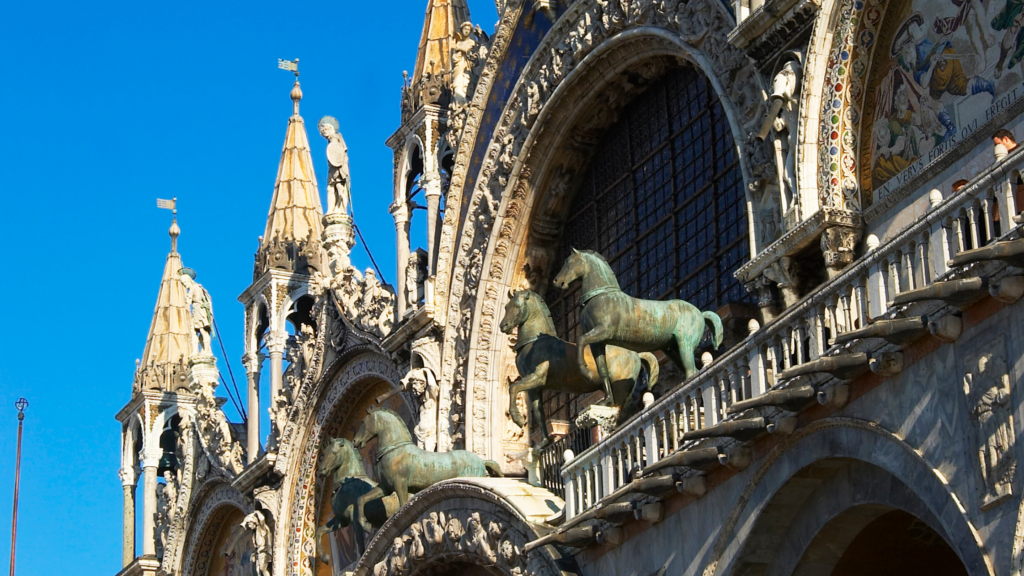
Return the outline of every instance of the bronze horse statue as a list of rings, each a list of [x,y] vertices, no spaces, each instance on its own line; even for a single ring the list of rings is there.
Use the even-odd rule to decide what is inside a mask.
[[[377,408],[371,410],[354,437],[355,446],[361,449],[373,438],[378,438],[377,453],[374,471],[380,485],[359,497],[356,507],[359,521],[368,532],[370,527],[364,506],[378,498],[396,495],[399,507],[407,503],[410,496],[439,482],[458,477],[502,476],[499,463],[489,460],[484,460],[471,451],[457,450],[446,452],[431,452],[418,448],[413,441],[407,426],[398,414],[386,408]]]
[[[528,393],[530,414],[541,430],[545,430],[545,419],[541,405],[541,390],[547,390],[577,394],[585,394],[603,390],[602,381],[590,350],[583,350],[584,366],[577,364],[577,345],[558,338],[548,307],[539,295],[529,290],[514,292],[505,308],[505,313],[499,325],[500,330],[507,334],[518,328],[517,340],[515,345],[516,363],[521,377],[509,387],[510,400],[509,415],[518,426],[526,425],[526,419],[517,406],[516,399],[521,392]],[[635,386],[643,366],[648,374],[648,386],[653,387],[658,377],[659,365],[655,356],[649,352],[637,353],[610,345],[606,350],[612,395],[607,397],[604,402],[620,408],[619,423],[636,413]],[[549,444],[549,440],[545,439],[541,446]]]
[[[688,379],[697,373],[694,351],[702,338],[708,321],[712,324],[714,349],[719,348],[723,338],[723,327],[720,317],[714,312],[702,312],[695,306],[682,300],[654,301],[634,298],[622,292],[613,271],[602,255],[589,250],[579,251],[574,248],[553,281],[555,286],[565,290],[577,278],[582,282],[580,322],[584,332],[577,340],[577,361],[582,371],[586,366],[584,350],[591,345],[606,395],[611,396],[610,374],[606,356],[606,345],[617,346],[638,352],[661,350],[683,369]]]
[[[333,475],[334,490],[331,499],[331,505],[334,516],[323,526],[318,527],[316,531],[316,553],[321,562],[330,563],[330,557],[322,550],[322,536],[351,525],[359,554],[365,551],[365,537],[364,526],[359,522],[354,522],[356,505],[359,498],[377,487],[377,483],[367,476],[359,453],[350,441],[340,438],[336,438],[327,443],[324,457],[318,465],[317,472],[319,476]],[[367,523],[377,530],[398,508],[397,497],[391,496],[372,500],[366,503],[365,510]]]

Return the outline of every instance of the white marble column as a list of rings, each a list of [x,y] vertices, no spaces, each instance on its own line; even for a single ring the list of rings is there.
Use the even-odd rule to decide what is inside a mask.
[[[439,211],[439,205],[441,194],[441,180],[440,175],[436,172],[431,172],[424,175],[421,181],[424,191],[427,203],[427,264],[428,276],[432,276],[435,272],[435,264],[436,260],[435,249]]]
[[[397,201],[389,208],[395,221],[396,233],[396,249],[397,271],[396,275],[397,283],[397,309],[398,321],[404,316],[407,304],[405,281],[406,269],[409,257],[409,211],[408,204],[403,201]]]
[[[260,421],[259,391],[260,363],[258,354],[246,353],[243,357],[243,364],[246,370],[248,383],[247,422],[247,462],[251,463],[258,457],[260,444]]]
[[[123,493],[123,545],[122,564],[124,568],[133,562],[135,556],[135,470],[128,468],[122,468],[119,475],[122,481]]]
[[[283,371],[283,355],[288,336],[286,332],[282,331],[271,331],[265,340],[270,359],[271,379],[270,402],[272,405],[282,387]]]
[[[146,457],[143,468],[143,490],[144,494],[143,517],[143,532],[142,536],[143,556],[155,556],[156,552],[155,545],[155,517],[157,504],[156,500],[157,468],[159,455],[155,457]]]

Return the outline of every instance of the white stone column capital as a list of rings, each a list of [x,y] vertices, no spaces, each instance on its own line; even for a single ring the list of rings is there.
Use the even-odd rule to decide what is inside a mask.
[[[287,332],[278,330],[271,331],[266,337],[265,342],[266,346],[271,356],[278,354],[283,354],[288,336]]]
[[[251,352],[247,352],[242,355],[241,361],[247,373],[251,374],[260,371],[261,361],[260,354]]]
[[[389,206],[389,211],[392,215],[395,221],[397,227],[409,222],[409,211],[408,202],[397,200]]]
[[[118,473],[122,483],[122,487],[134,487],[137,479],[135,470],[126,466],[121,468]]]

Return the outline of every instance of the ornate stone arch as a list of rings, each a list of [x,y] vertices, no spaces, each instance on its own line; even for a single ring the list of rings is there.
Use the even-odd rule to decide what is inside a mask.
[[[500,453],[500,439],[485,422],[504,421],[508,400],[494,395],[505,388],[513,364],[507,338],[497,330],[497,321],[502,301],[509,288],[544,280],[551,274],[550,246],[558,234],[574,188],[581,177],[578,167],[586,162],[603,129],[615,121],[617,113],[649,82],[661,76],[666,68],[681,62],[700,70],[715,89],[729,122],[734,142],[738,145],[756,118],[758,106],[738,107],[732,100],[743,97],[745,81],[734,76],[736,69],[721,69],[729,54],[712,59],[704,50],[719,40],[712,29],[707,30],[696,48],[676,30],[656,25],[658,16],[651,15],[649,20],[598,41],[565,76],[544,92],[538,93],[537,83],[549,83],[551,60],[535,55],[518,83],[484,161],[458,249],[448,313],[444,361],[456,393],[464,393],[468,421],[473,427],[466,431],[466,447],[490,456]],[[573,46],[575,26],[562,30],[557,23],[544,44]],[[576,4],[562,17],[569,22],[596,22],[592,8]],[[747,196],[747,226],[754,230],[749,192]],[[744,154],[737,154],[745,181],[749,179]],[[470,351],[465,361],[455,361],[461,350]],[[472,333],[464,333],[470,313]],[[459,382],[471,389],[458,391]],[[724,38],[724,25],[716,32]],[[559,39],[555,30],[568,34]]]
[[[239,492],[228,484],[220,483],[209,488],[204,496],[196,499],[196,504],[189,510],[188,518],[195,518],[187,529],[188,534],[182,561],[181,574],[206,576],[214,553],[213,548],[217,543],[217,537],[225,520],[234,512],[245,514],[252,512],[253,508]]]
[[[858,494],[845,494],[831,502],[824,502],[824,508],[793,521],[795,528],[779,541],[781,561],[795,563],[822,526],[854,505],[877,504],[905,510],[928,524],[945,539],[971,574],[995,574],[990,558],[964,507],[942,474],[917,451],[892,432],[866,421],[848,418],[826,418],[799,430],[771,451],[755,471],[718,534],[704,571],[705,576],[737,573],[739,561],[770,530],[779,531],[779,525],[771,519],[773,498],[786,492],[787,484],[800,472],[831,461],[852,460],[868,470],[865,477],[896,478],[899,487],[878,491],[858,485]]]
[[[543,489],[528,486],[517,480],[492,478],[463,478],[439,483],[417,494],[376,533],[353,572],[358,576],[375,575],[384,572],[391,576],[415,576],[434,572],[455,564],[478,566],[495,575],[559,576],[578,573],[571,558],[562,558],[557,550],[550,546],[537,549],[528,555],[521,552],[522,546],[540,536],[533,527],[561,506],[561,501]]]
[[[291,448],[287,451],[285,468],[279,470],[286,478],[281,488],[280,509],[277,514],[279,533],[289,535],[285,544],[277,547],[275,558],[285,561],[291,572],[311,576],[315,573],[310,563],[314,548],[314,533],[318,519],[319,483],[315,472],[327,425],[338,418],[347,419],[355,408],[355,402],[375,386],[383,383],[393,389],[399,388],[402,375],[392,361],[379,352],[363,351],[343,357],[336,365],[336,370],[327,370],[318,387],[311,395],[309,405],[315,409],[302,411],[307,415],[304,420],[293,425],[295,431],[289,441]]]

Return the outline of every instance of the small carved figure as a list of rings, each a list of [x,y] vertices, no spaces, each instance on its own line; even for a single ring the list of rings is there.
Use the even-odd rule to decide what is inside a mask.
[[[243,528],[251,532],[253,551],[251,555],[251,560],[256,576],[270,576],[269,566],[271,555],[271,534],[262,512],[258,510],[251,513],[244,518],[241,524]]]
[[[422,449],[431,452],[436,448],[437,408],[439,389],[433,372],[426,368],[412,369],[402,381],[403,387],[414,394],[420,403],[419,420],[413,430],[417,440],[417,446]]]
[[[472,52],[478,44],[473,37],[473,25],[467,21],[460,24],[460,33],[452,48],[451,58],[452,66],[452,91],[456,105],[464,105],[468,97],[468,91],[471,80],[471,73],[473,66]]]
[[[577,359],[581,372],[588,372],[585,353],[586,347],[591,346],[607,401],[614,397],[606,351],[607,344],[639,352],[662,351],[691,378],[697,373],[694,351],[704,335],[708,322],[713,327],[712,342],[716,350],[721,344],[724,334],[721,318],[714,312],[700,310],[691,304],[682,300],[654,301],[633,298],[621,291],[614,273],[606,260],[597,252],[574,249],[553,281],[555,286],[564,290],[575,280],[581,280],[582,288],[580,323],[584,331],[577,340]]]
[[[170,470],[164,470],[163,477],[165,481],[163,492],[167,502],[167,509],[165,514],[169,521],[173,521],[176,513],[175,507],[177,499],[177,479],[174,472]],[[179,462],[184,463],[181,459]]]
[[[427,274],[427,252],[421,248],[418,248],[409,255],[406,267],[406,298],[409,310],[416,310],[425,297],[424,284]]]
[[[214,320],[212,309],[212,302],[209,294],[201,284],[195,282],[196,275],[195,271],[189,268],[184,268],[179,271],[179,277],[186,291],[186,304],[190,309],[193,326],[196,336],[193,340],[193,356],[202,355],[212,355],[213,324]]]
[[[154,520],[156,535],[156,554],[158,558],[162,558],[169,542],[170,519],[168,514],[168,510],[171,505],[166,490],[166,485],[162,484],[157,484],[156,497],[157,503],[154,515]]]
[[[325,116],[319,122],[318,126],[320,134],[328,140],[327,153],[329,168],[327,184],[328,214],[350,214],[350,180],[347,147],[341,134],[338,121],[333,116]]]
[[[1009,484],[1012,479],[1015,465],[1013,457],[1014,425],[1012,412],[1010,379],[1005,361],[998,355],[987,352],[978,356],[976,369],[965,377],[965,388],[968,398],[971,415],[976,421],[980,446],[976,453],[986,492],[986,501],[991,502],[1009,493]]]

